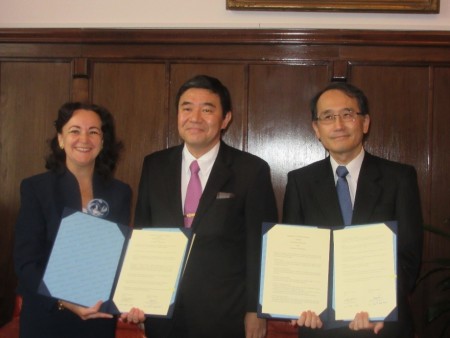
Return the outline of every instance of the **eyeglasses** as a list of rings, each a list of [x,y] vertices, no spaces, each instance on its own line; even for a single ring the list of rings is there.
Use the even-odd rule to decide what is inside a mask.
[[[345,123],[348,122],[353,122],[355,121],[357,116],[360,115],[364,115],[364,114],[350,110],[344,110],[336,114],[331,113],[333,112],[328,112],[321,115],[316,118],[321,124],[329,125],[335,123],[337,117],[340,117],[341,121]]]

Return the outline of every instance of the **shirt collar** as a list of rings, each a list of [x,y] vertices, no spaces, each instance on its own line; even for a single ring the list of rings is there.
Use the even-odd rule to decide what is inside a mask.
[[[200,169],[199,175],[209,175],[209,174],[216,159],[218,154],[221,142],[217,142],[217,144],[210,150],[199,158],[195,158],[189,151],[185,143],[184,145],[182,154],[183,158],[183,162],[185,163],[184,169],[186,174],[190,171],[189,167],[192,161],[197,160],[199,165]]]
[[[364,157],[365,153],[364,148],[362,148],[359,154],[351,161],[345,165],[349,173],[350,177],[356,182],[357,182]],[[336,179],[337,179],[336,170],[339,165],[336,161],[332,156],[330,156],[330,160],[333,172]]]

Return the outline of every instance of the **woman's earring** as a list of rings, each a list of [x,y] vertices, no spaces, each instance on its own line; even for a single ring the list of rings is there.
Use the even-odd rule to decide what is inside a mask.
[[[59,146],[62,151],[64,149],[64,145],[62,144],[59,145]]]

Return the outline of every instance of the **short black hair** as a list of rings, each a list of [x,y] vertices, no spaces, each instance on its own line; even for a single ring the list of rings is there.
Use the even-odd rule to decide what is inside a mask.
[[[320,91],[311,99],[310,104],[310,108],[312,116],[313,121],[318,119],[317,112],[317,103],[321,96],[326,92],[330,90],[338,90],[344,93],[348,96],[356,99],[359,107],[359,112],[363,115],[369,114],[369,109],[368,100],[366,96],[362,90],[355,86],[351,84],[344,82],[332,82]]]
[[[228,112],[232,110],[231,96],[227,87],[222,84],[218,79],[207,75],[198,75],[186,81],[179,89],[176,96],[176,109],[178,109],[179,102],[182,95],[189,89],[193,88],[206,89],[218,95],[220,99],[223,114],[224,118]]]
[[[93,104],[78,102],[67,102],[61,106],[58,112],[57,119],[53,122],[57,133],[49,142],[51,152],[46,159],[46,168],[56,172],[63,172],[66,168],[66,155],[64,150],[59,147],[58,134],[62,133],[63,126],[71,119],[75,111],[81,109],[95,112],[100,117],[102,125],[101,128],[103,135],[103,145],[101,150],[95,161],[95,171],[106,179],[111,178],[116,167],[120,152],[123,147],[122,142],[116,140],[114,120],[112,115],[106,108]]]

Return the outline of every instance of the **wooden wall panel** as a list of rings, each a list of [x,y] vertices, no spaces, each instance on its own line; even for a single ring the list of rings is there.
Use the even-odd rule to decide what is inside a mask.
[[[311,163],[325,157],[325,151],[315,136],[311,124],[311,114],[309,110],[309,101],[313,94],[328,83],[328,77],[329,69],[327,64],[306,64],[302,65],[251,65],[249,73],[249,117],[248,128],[249,132],[248,151],[259,156],[267,161],[271,165],[272,181],[275,190],[280,219],[282,215],[282,205],[287,177],[287,172]]]
[[[45,171],[45,157],[48,153],[48,147],[47,140],[54,135],[53,121],[55,120],[59,106],[70,98],[70,83],[71,66],[69,62],[24,62],[0,62],[0,69],[0,216],[2,228],[0,239],[0,281],[0,323],[6,312],[10,312],[10,302],[4,304],[3,300],[13,296],[14,284],[12,261],[12,254],[13,232],[20,201],[19,187],[21,180],[29,176]]]
[[[450,66],[445,67],[435,67],[434,72],[433,91],[435,94],[433,101],[433,113],[431,167],[431,171],[430,208],[431,215],[429,223],[444,230],[450,228],[450,143],[450,135],[449,131],[450,123]],[[441,256],[450,257],[450,247],[447,242],[441,241],[433,245],[435,238],[431,238],[429,245],[437,247],[432,256]]]
[[[430,76],[428,67],[420,66],[396,65],[353,65],[351,69],[351,82],[362,88],[368,97],[371,114],[371,126],[366,145],[368,150],[379,156],[393,160],[414,165],[417,171],[425,220],[429,221],[429,192],[427,188],[430,184],[430,170],[429,163],[431,154],[430,135],[430,130],[432,114],[430,109],[429,100]]]
[[[132,214],[134,214],[134,207],[137,196],[137,189],[144,156],[150,153],[167,147],[168,132],[167,93],[165,63],[124,62],[120,63],[106,62],[92,62],[92,73],[91,96],[93,102],[107,107],[115,117],[118,139],[124,143],[124,150],[117,168],[116,177],[130,184],[133,190],[133,201]]]
[[[433,68],[433,80],[430,87],[435,94],[431,101],[433,111],[432,136],[430,142],[430,171],[429,178],[431,183],[428,187],[430,199],[429,204],[430,216],[426,223],[448,232],[450,227],[450,176],[449,172],[450,160],[450,153],[449,149],[450,137],[448,130],[450,123],[449,111],[450,101],[449,91],[450,87],[450,66]],[[448,291],[442,291],[442,286],[439,282],[445,277],[450,279],[450,272],[447,268],[419,285],[414,295],[413,302],[414,308],[417,313],[418,331],[421,337],[438,337],[444,328],[448,327],[449,319],[448,313],[440,318],[432,325],[427,324],[425,320],[419,320],[426,316],[426,308],[439,302],[449,302],[450,298]],[[441,259],[449,259],[450,251],[449,240],[444,240],[431,232],[425,232],[425,248],[428,249],[424,256],[422,271],[427,271],[438,266],[432,260]]]

